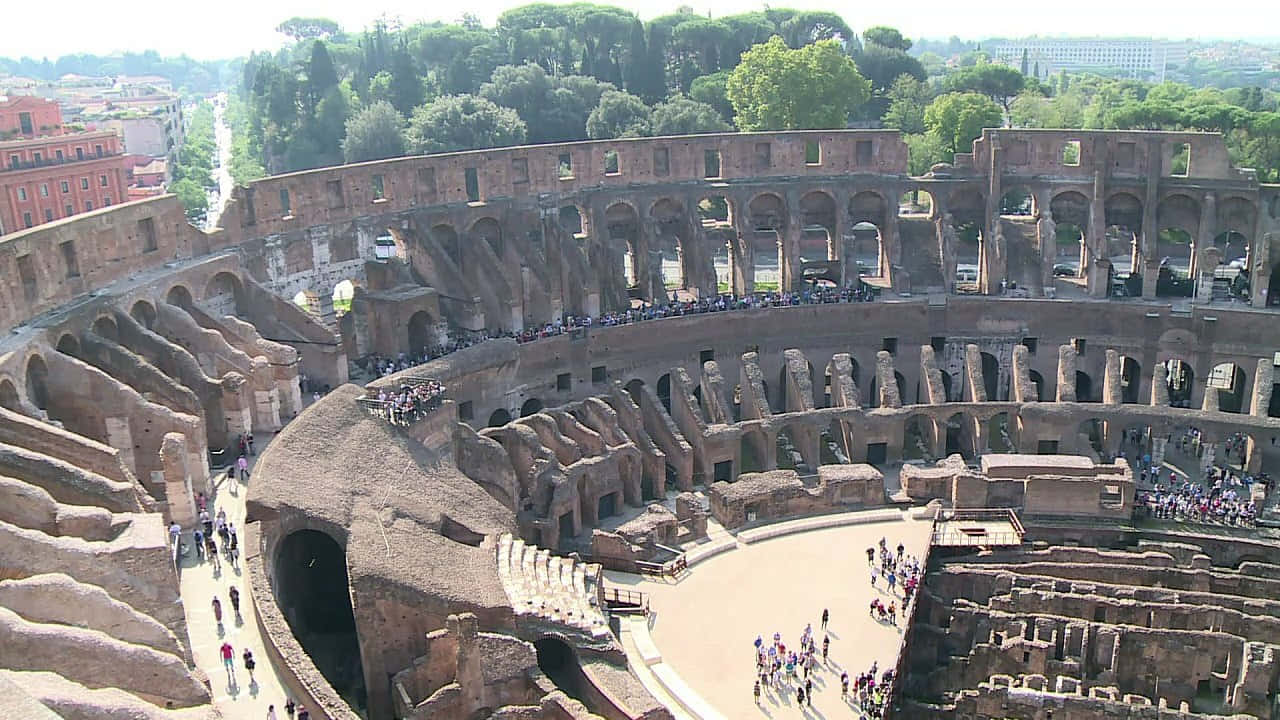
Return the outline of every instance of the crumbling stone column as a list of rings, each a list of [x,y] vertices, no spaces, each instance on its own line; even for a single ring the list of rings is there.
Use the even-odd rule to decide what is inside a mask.
[[[1076,389],[1077,354],[1073,345],[1065,344],[1059,347],[1059,360],[1058,364],[1056,398],[1058,402],[1077,402]]]
[[[164,484],[168,504],[169,520],[176,522],[186,528],[193,526],[197,520],[196,508],[194,500],[193,477],[188,468],[188,456],[185,438],[179,433],[171,432],[164,435],[160,452],[162,469],[153,474],[153,481]],[[161,477],[155,478],[156,473]]]
[[[1166,366],[1162,363],[1155,364],[1153,371],[1151,389],[1151,399],[1150,403],[1152,406],[1167,407],[1170,405],[1169,389]]]
[[[1151,439],[1151,456],[1153,465],[1159,467],[1163,462],[1167,450],[1168,440],[1166,437],[1158,436],[1153,435]]]
[[[1202,442],[1200,446],[1201,453],[1200,456],[1200,468],[1202,475],[1208,472],[1214,465],[1216,457],[1218,442]]]
[[[229,372],[222,378],[222,410],[225,418],[229,441],[234,439],[239,435],[250,433],[252,429],[251,412],[252,402],[249,397],[249,384],[244,376],[235,372]]]

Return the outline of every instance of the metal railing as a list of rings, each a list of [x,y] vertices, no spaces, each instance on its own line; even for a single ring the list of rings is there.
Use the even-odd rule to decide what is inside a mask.
[[[83,157],[43,158],[38,161],[5,162],[0,168],[0,172],[23,170],[57,166],[123,156],[122,152],[99,154],[87,154]]]
[[[606,607],[612,612],[618,613],[639,612],[647,615],[649,611],[648,597],[641,592],[606,585],[603,589],[602,599]]]
[[[416,378],[410,377],[400,379],[401,387],[408,387],[417,390],[426,387],[432,388],[424,393],[414,392],[414,405],[410,408],[398,408],[392,400],[381,400],[375,396],[357,397],[357,402],[369,412],[392,424],[406,426],[411,425],[430,415],[441,407],[445,398],[446,388],[444,384],[431,378]],[[398,389],[392,394],[398,394]]]

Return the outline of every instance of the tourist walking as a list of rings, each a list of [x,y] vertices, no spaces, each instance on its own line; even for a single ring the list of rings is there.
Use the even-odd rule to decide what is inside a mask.
[[[217,624],[221,625],[222,621],[222,607],[219,599],[215,596],[212,600],[212,605],[213,611]]]
[[[266,716],[266,720],[277,720],[276,711],[275,713],[274,705],[269,705]]]
[[[234,684],[235,680],[234,659],[234,652],[230,643],[224,641],[220,649],[222,660],[227,673],[228,682]]]
[[[824,608],[821,619],[821,628],[825,630],[827,627],[829,619],[829,610]]]
[[[246,648],[242,656],[245,668],[250,677],[251,684],[255,683],[254,672],[256,665],[256,663],[251,650]]]
[[[239,609],[240,594],[239,590],[234,586],[232,586],[229,591],[229,597],[236,618],[240,618],[240,607]]]
[[[240,482],[247,482],[249,478],[248,462],[246,456],[242,454],[237,461],[237,466],[239,470],[240,478]]]

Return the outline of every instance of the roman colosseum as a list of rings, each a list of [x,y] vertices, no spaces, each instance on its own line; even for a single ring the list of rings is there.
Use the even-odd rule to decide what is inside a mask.
[[[1280,568],[1273,475],[1280,473],[1280,192],[1231,162],[1219,134],[986,129],[970,152],[915,178],[898,132],[850,130],[644,138],[410,157],[265,178],[235,190],[216,229],[193,228],[172,195],[111,207],[1,238],[0,467],[0,716],[16,718],[258,718],[288,697],[319,719],[743,718],[797,710],[799,682],[770,676],[753,704],[752,638],[782,630],[792,646],[804,622],[752,581],[782,576],[811,624],[831,600],[833,649],[808,697],[828,717],[859,717],[860,705],[894,718],[1279,718]],[[905,542],[914,596],[875,585],[874,543],[859,536]],[[224,561],[195,545],[203,511],[233,516],[239,539]],[[867,701],[839,691],[840,668],[857,677],[874,655],[880,687]],[[209,606],[233,584],[244,593],[234,613]],[[257,654],[257,678],[244,677],[240,651]],[[217,658],[223,640],[235,645],[230,668]],[[875,602],[902,609],[882,622]]]

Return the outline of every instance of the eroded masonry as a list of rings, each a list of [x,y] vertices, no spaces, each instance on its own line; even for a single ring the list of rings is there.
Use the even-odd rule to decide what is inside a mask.
[[[194,525],[197,497],[246,432],[271,441],[257,461],[241,543],[266,655],[316,718],[529,719],[674,717],[628,666],[601,568],[680,572],[711,525],[729,529],[836,511],[913,506],[938,517],[929,569],[911,617],[891,714],[907,718],[1276,717],[1279,548],[1269,533],[1277,498],[1263,476],[1280,474],[1280,190],[1231,165],[1221,136],[1195,133],[989,130],[953,163],[911,178],[905,143],[893,130],[734,134],[579,143],[405,158],[266,178],[236,190],[218,229],[194,229],[173,196],[117,206],[0,238],[0,452],[0,715],[19,717],[218,718],[209,681],[193,663],[168,524]],[[1229,471],[1256,518],[1145,519],[1158,502],[1136,460],[1197,474]],[[969,525],[995,510],[1010,529],[978,540]],[[375,362],[427,361],[385,376]]]

